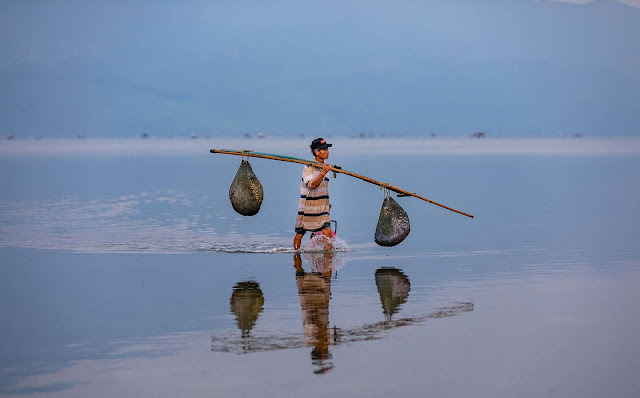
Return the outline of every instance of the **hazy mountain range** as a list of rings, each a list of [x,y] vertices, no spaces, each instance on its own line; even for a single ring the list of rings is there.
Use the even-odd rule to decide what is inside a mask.
[[[528,0],[350,1],[118,1],[0,1],[0,136],[94,136],[230,135],[263,132],[268,135],[351,135],[355,134],[462,135],[483,131],[488,135],[589,134],[595,135],[640,134],[640,9],[614,0],[557,2]]]

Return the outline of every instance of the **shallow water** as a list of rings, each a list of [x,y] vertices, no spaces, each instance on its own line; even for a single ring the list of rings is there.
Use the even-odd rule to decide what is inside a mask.
[[[412,142],[404,141],[408,156],[384,149],[384,140],[375,140],[369,153],[349,142],[334,146],[330,160],[346,169],[396,185],[476,216],[473,220],[412,198],[397,198],[410,217],[412,231],[404,242],[392,249],[376,246],[373,237],[384,193],[376,187],[343,175],[331,179],[332,217],[338,221],[338,234],[350,248],[350,252],[296,254],[291,251],[300,166],[257,159],[250,163],[264,187],[265,198],[259,215],[243,218],[232,211],[227,191],[241,159],[207,153],[213,142],[201,142],[202,149],[174,155],[158,150],[135,154],[140,142],[119,144],[127,150],[96,154],[75,149],[59,155],[22,150],[6,151],[0,158],[0,357],[0,395],[93,396],[247,396],[261,390],[265,395],[418,396],[638,396],[640,388],[634,371],[640,368],[640,350],[635,342],[640,326],[637,307],[640,297],[640,185],[640,153],[615,150],[574,154],[557,150],[557,141],[542,140],[530,156],[517,149],[500,155],[486,153],[492,144],[497,153],[512,144],[488,140],[475,150],[457,154],[420,153]],[[281,153],[304,157],[304,153]]]

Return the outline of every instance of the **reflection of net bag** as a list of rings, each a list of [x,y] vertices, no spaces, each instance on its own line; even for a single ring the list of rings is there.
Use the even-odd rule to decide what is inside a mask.
[[[391,316],[397,312],[402,304],[406,302],[410,291],[410,282],[407,276],[399,269],[390,267],[382,267],[375,271],[375,279],[386,320],[391,320]]]
[[[259,315],[263,311],[264,303],[264,297],[260,287],[259,283],[252,281],[244,281],[236,284],[233,288],[233,292],[230,301],[231,310],[235,315],[238,328],[242,330],[243,334],[247,333],[254,327]]]
[[[385,246],[394,246],[402,242],[408,235],[410,231],[410,225],[408,215],[400,205],[391,197],[387,195],[383,202],[379,218],[375,233],[375,241],[378,245]]]
[[[263,188],[257,177],[253,171],[248,161],[242,160],[241,164],[231,185],[229,191],[229,197],[234,210],[240,214],[246,216],[251,216],[257,214],[263,200]]]

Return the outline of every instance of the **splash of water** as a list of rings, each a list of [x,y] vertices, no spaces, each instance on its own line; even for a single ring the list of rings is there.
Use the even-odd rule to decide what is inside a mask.
[[[300,251],[305,253],[324,252],[327,242],[327,238],[323,235],[313,235],[308,241],[301,246]],[[340,238],[336,234],[329,240],[332,245],[332,251],[337,252],[350,252],[349,248],[345,242]]]

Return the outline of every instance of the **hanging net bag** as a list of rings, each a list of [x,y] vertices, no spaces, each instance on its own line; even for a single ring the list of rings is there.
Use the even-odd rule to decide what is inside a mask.
[[[410,225],[408,216],[404,209],[390,196],[389,191],[385,189],[385,195],[375,233],[375,241],[378,245],[385,246],[394,246],[402,242],[408,235],[410,231]]]
[[[234,210],[238,213],[245,216],[252,216],[258,213],[264,196],[262,185],[253,171],[249,162],[243,159],[229,190],[229,197]]]

